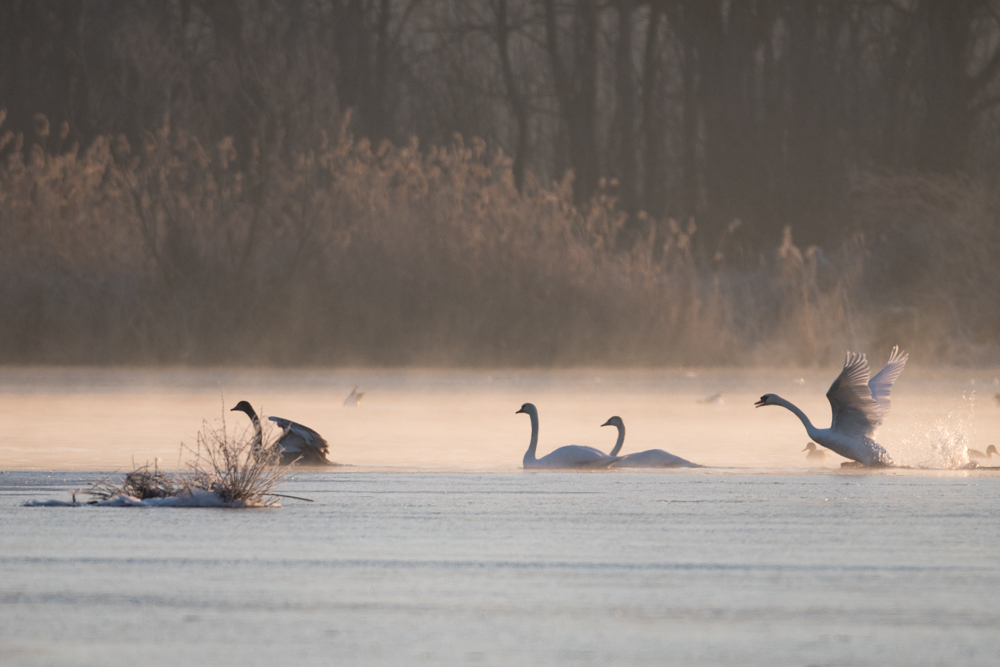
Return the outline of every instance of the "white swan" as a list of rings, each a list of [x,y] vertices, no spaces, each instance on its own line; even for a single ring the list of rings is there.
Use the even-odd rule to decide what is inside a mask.
[[[279,465],[289,465],[295,463],[303,465],[337,465],[327,459],[329,448],[327,441],[310,428],[289,420],[278,417],[270,417],[269,419],[279,425],[284,432],[277,442],[279,453]],[[255,438],[253,447],[255,452],[262,446],[262,431],[259,419],[255,411],[247,401],[241,401],[230,411],[240,411],[245,413],[252,421],[255,431]]]
[[[619,459],[607,455],[595,448],[573,445],[560,447],[542,458],[536,458],[536,454],[539,426],[537,409],[532,403],[525,403],[515,414],[525,413],[529,415],[531,426],[531,437],[529,447],[523,458],[523,468],[547,468],[551,469],[568,468],[600,469],[608,467]]]
[[[973,459],[992,459],[992,455],[996,454],[1000,455],[995,445],[989,445],[985,453],[981,451],[973,449],[968,449],[967,452],[968,458]]]
[[[356,385],[348,396],[343,403],[344,407],[357,407],[365,394],[365,392],[357,392],[358,387]]]
[[[698,465],[660,449],[654,449],[630,454],[613,463],[612,468],[652,468],[675,467],[702,467]],[[619,416],[613,416],[600,426],[615,426],[619,432],[615,446],[609,456],[616,457],[623,445],[625,437],[625,429],[623,421]]]
[[[870,370],[865,355],[848,353],[841,373],[833,383],[827,393],[832,409],[832,423],[829,429],[817,429],[800,409],[786,400],[774,394],[765,394],[754,406],[779,405],[785,407],[799,417],[812,440],[836,453],[865,465],[891,465],[892,461],[885,449],[872,439],[875,430],[882,422],[889,411],[891,386],[904,368],[908,355],[900,352],[897,345],[892,350],[888,363],[881,371],[869,380]]]
[[[809,460],[823,460],[827,458],[827,452],[817,448],[816,443],[810,441],[802,451],[808,451],[807,458]]]

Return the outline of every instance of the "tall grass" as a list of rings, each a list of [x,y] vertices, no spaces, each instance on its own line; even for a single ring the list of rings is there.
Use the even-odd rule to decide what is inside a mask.
[[[797,363],[837,358],[845,346],[858,347],[879,339],[879,317],[893,308],[924,308],[920,289],[890,294],[878,290],[879,275],[901,261],[865,231],[885,225],[867,220],[841,249],[798,248],[789,229],[774,249],[760,254],[740,244],[738,222],[711,251],[701,241],[695,221],[653,220],[640,214],[640,239],[625,251],[617,243],[624,220],[610,183],[582,210],[572,204],[572,178],[548,185],[529,178],[524,193],[515,189],[507,156],[456,136],[448,146],[375,146],[340,129],[318,133],[314,149],[300,154],[254,149],[238,157],[230,139],[208,142],[171,127],[167,119],[137,147],[120,137],[101,137],[88,147],[64,146],[54,133],[27,139],[8,133],[0,140],[0,331],[0,362],[81,363],[404,364],[440,365],[701,364],[755,363],[781,356]],[[941,234],[958,236],[947,262],[967,270],[967,256],[980,257],[980,277],[963,270],[965,296],[997,318],[998,305],[973,290],[978,280],[994,280],[996,247],[982,249],[980,236],[995,237],[984,222],[967,228],[949,221],[945,232],[929,223],[909,243],[929,254],[941,247]],[[917,332],[936,345],[965,335],[959,311],[937,328]],[[954,293],[947,275],[935,287],[943,304]],[[903,280],[894,273],[884,279],[895,288]]]

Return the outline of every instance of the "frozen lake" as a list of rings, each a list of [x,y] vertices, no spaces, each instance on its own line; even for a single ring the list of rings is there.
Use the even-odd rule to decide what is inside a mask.
[[[314,504],[287,501],[283,509],[245,510],[21,507],[27,498],[58,497],[93,474],[16,472],[0,475],[0,665],[198,664],[307,665],[317,664],[670,665],[995,665],[1000,648],[999,477],[987,471],[935,473],[905,471],[786,474],[726,474],[686,471],[662,473],[301,473],[284,490],[316,499]]]
[[[800,405],[819,425],[829,421],[825,390],[839,369],[756,371],[587,371],[543,372],[128,370],[0,368],[0,531],[0,665],[214,664],[750,665],[994,665],[1000,650],[1000,530],[1000,474],[995,470],[955,470],[968,461],[966,446],[984,450],[1000,430],[996,378],[985,372],[906,369],[893,391],[893,410],[878,438],[899,462],[925,469],[841,470],[839,456],[811,466],[801,451],[807,439],[797,419],[782,408],[752,408],[761,393],[778,393]],[[177,467],[179,442],[192,443],[203,419],[226,418],[232,428],[246,418],[227,410],[240,400],[316,428],[330,440],[332,458],[353,466],[294,474],[280,491],[316,499],[315,504],[287,500],[281,509],[247,510],[22,507],[26,500],[59,498],[110,471],[159,458],[161,467]],[[543,473],[518,471],[529,436],[528,418],[513,413],[525,400],[537,403],[541,418],[540,454],[570,442],[610,449],[616,433],[598,425],[617,413],[629,428],[624,452],[660,447],[710,468],[655,472]],[[357,410],[340,406],[354,384],[369,392]],[[720,391],[722,402],[697,402]]]

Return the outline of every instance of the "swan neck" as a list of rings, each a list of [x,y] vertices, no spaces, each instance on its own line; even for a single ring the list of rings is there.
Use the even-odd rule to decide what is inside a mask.
[[[624,425],[616,425],[618,432],[617,440],[615,445],[609,456],[613,457],[617,456],[621,449],[622,449],[625,438],[625,429]]]
[[[536,452],[538,440],[539,424],[538,416],[536,411],[529,411],[528,415],[530,419],[531,427],[531,436],[529,446],[523,460],[524,463],[532,462],[536,461]]]
[[[803,424],[810,435],[816,430],[812,423],[802,410],[790,402],[780,397],[776,396],[774,400],[775,404],[783,406],[797,416]]]

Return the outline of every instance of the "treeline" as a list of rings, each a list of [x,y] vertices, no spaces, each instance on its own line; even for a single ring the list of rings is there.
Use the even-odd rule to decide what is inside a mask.
[[[0,99],[8,112],[7,127],[30,136],[36,112],[68,128],[68,140],[87,144],[100,134],[123,134],[135,145],[169,113],[172,125],[202,137],[233,136],[241,161],[254,150],[295,153],[316,144],[316,127],[334,124],[351,108],[354,135],[401,144],[416,136],[424,146],[447,144],[454,133],[483,139],[512,158],[515,182],[522,189],[529,173],[549,184],[572,169],[576,202],[588,201],[604,178],[615,180],[618,199],[638,230],[640,209],[657,220],[694,218],[714,240],[736,218],[751,241],[773,243],[788,223],[806,243],[841,242],[860,173],[944,174],[993,172],[999,153],[996,106],[1000,99],[1000,2],[991,0],[289,0],[12,0],[0,6]]]
[[[994,196],[999,145],[1000,0],[12,0],[0,4],[0,225],[5,321],[0,327],[5,361],[263,361],[349,363],[539,363],[738,362],[769,345],[790,346],[803,360],[837,354],[844,345],[907,338],[950,359],[971,358],[1000,342],[1000,307],[992,297],[1000,285],[1000,206]]]

